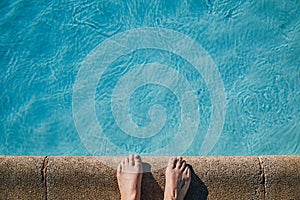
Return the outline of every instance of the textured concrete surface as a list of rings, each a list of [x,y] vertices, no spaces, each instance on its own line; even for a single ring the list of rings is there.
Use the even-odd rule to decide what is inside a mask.
[[[187,199],[261,199],[262,193],[262,172],[260,168],[258,157],[186,157],[187,162],[192,166],[194,172],[190,189],[188,193]],[[105,165],[97,159],[92,157],[50,157],[47,169],[47,193],[49,199],[97,199],[99,196],[102,199],[120,199],[118,191],[116,176],[116,170]],[[142,199],[154,200],[162,199],[165,181],[164,173],[168,158],[164,157],[143,157],[144,167],[149,168],[154,165],[157,170],[161,165],[161,169],[153,172],[144,174],[142,184]]]
[[[0,157],[0,199],[100,199],[104,200],[109,199],[120,199],[116,176],[116,165],[123,157],[46,157]],[[265,157],[183,157],[193,168],[192,181],[186,199],[190,200],[217,199],[300,199],[299,193],[300,189],[300,156],[267,156]],[[156,200],[163,199],[163,195],[165,180],[164,170],[169,157],[143,157],[143,166],[148,172],[143,174],[142,187],[142,199],[147,200]]]
[[[109,167],[103,164],[97,158],[93,157],[49,157],[48,161],[47,172],[47,189],[48,199],[100,199],[104,200],[109,199],[120,199],[120,196],[118,190],[116,175],[116,170]]]
[[[262,171],[259,165],[259,160],[255,157],[222,157],[224,158],[216,157],[194,157],[186,159],[191,163],[195,173],[195,178],[196,176],[200,185],[201,181],[207,194],[208,199],[240,199],[238,200],[247,199],[261,199],[263,191],[262,178]],[[192,192],[187,194],[191,196],[196,192]],[[202,199],[206,199],[204,194]],[[198,192],[199,196],[202,193]],[[198,199],[197,198],[190,198],[192,199]]]
[[[283,200],[281,199],[290,200],[300,200],[300,156],[269,156],[267,157],[260,157],[261,162],[263,167],[265,180],[265,199],[274,199]]]
[[[45,182],[43,174],[43,165],[44,157],[0,157],[0,199],[45,199]]]

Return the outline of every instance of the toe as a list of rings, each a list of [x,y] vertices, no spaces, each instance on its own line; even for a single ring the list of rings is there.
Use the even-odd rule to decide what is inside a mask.
[[[171,157],[168,162],[168,167],[173,168],[171,169],[175,168],[176,163],[177,159],[176,157]]]
[[[187,165],[183,172],[184,175],[187,176],[189,168]]]
[[[134,157],[135,165],[134,165],[136,172],[141,173],[143,173],[143,170],[141,158],[139,155],[134,155]]]
[[[182,157],[178,157],[177,159],[176,168],[179,169],[181,168],[182,162]]]
[[[129,165],[129,157],[126,157],[125,160],[125,164],[128,165]]]
[[[122,164],[120,163],[117,168],[117,173],[121,173],[122,169]]]
[[[191,171],[189,167],[187,165],[183,173],[185,176],[185,177],[190,178],[191,176]]]
[[[134,155],[132,154],[130,154],[129,157],[129,165],[133,166],[135,163],[134,159]]]
[[[184,185],[187,187],[189,187],[189,186],[191,182],[191,178],[192,180],[191,175],[191,171],[189,167],[187,165],[183,173],[182,177],[184,181]]]
[[[128,167],[126,166],[128,166],[127,161],[127,160],[128,159],[124,158],[121,163],[121,165],[122,171],[126,171]]]
[[[183,159],[182,164],[180,168],[181,171],[184,171],[187,165],[186,166],[186,161],[184,160]]]
[[[138,155],[134,155],[134,161],[137,163],[141,163],[141,157]]]
[[[187,175],[190,179],[191,175],[191,171],[189,167],[188,167],[187,171]]]
[[[191,171],[189,167],[187,170],[187,181],[189,185],[191,181]]]

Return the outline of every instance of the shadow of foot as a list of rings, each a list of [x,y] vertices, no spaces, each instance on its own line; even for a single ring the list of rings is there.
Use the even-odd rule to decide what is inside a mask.
[[[185,197],[185,200],[207,200],[208,192],[208,190],[206,186],[205,185],[195,173],[191,165],[189,165],[190,169],[191,169],[191,173],[192,177],[190,186],[187,193]]]
[[[142,190],[141,199],[144,200],[159,200],[164,198],[164,193],[158,183],[153,176],[153,175],[151,172],[151,165],[148,163],[142,163],[143,171],[146,173],[143,173],[142,182]]]

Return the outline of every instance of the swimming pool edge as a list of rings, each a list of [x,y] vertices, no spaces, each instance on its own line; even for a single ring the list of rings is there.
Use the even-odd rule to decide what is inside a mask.
[[[47,157],[17,156],[0,156],[0,199],[100,199],[120,199],[117,182],[115,166],[106,165],[111,160],[118,161],[123,157],[80,157],[64,156],[57,157],[51,156]],[[300,156],[240,156],[218,157],[189,157],[183,157],[191,167],[193,171],[192,182],[188,194],[187,199],[215,199],[300,199]],[[168,157],[143,157],[143,162],[154,169],[143,175],[142,188],[142,199],[162,199],[165,181],[164,172]]]

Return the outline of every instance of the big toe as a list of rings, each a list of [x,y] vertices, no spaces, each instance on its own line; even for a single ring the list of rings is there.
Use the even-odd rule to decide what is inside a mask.
[[[135,155],[134,158],[135,163],[141,163],[141,157],[139,155]]]
[[[175,157],[171,157],[168,162],[168,168],[172,168],[171,169],[175,168],[177,160],[177,158]]]
[[[141,173],[142,173],[142,161],[140,156],[138,155],[134,155],[134,160],[135,164],[134,167],[136,172]]]

